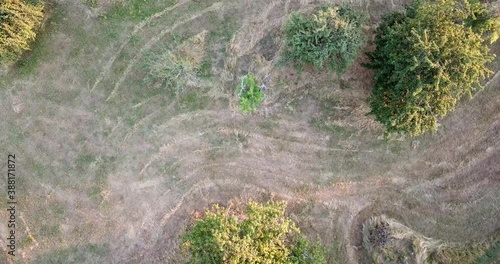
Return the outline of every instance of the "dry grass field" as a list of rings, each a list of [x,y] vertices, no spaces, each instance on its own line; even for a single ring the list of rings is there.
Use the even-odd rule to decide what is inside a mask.
[[[5,160],[8,153],[15,153],[18,167],[19,247],[14,261],[7,259],[5,220],[0,226],[1,263],[184,263],[186,257],[179,247],[179,236],[192,221],[192,215],[213,203],[227,204],[232,201],[279,199],[287,201],[289,214],[309,237],[320,239],[328,250],[328,263],[371,263],[362,246],[362,225],[369,217],[385,214],[424,236],[452,243],[479,242],[500,235],[500,57],[490,66],[495,72],[482,91],[469,100],[464,100],[455,111],[442,120],[440,130],[415,138],[395,137],[384,141],[383,127],[367,114],[372,72],[359,65],[367,59],[362,55],[340,80],[330,73],[306,68],[300,75],[290,66],[280,64],[284,22],[293,11],[306,12],[325,2],[348,4],[368,15],[366,31],[369,36],[384,13],[403,9],[405,2],[373,0],[329,1],[297,0],[96,0],[56,0],[50,4],[50,15],[33,50],[9,71],[0,72],[0,148]],[[198,72],[182,81],[177,93],[147,79],[147,59],[166,50],[171,51],[195,66]],[[240,113],[234,93],[239,77],[251,71],[265,86],[266,99],[257,113],[245,116]],[[500,45],[497,41],[491,52],[499,54]],[[0,189],[6,190],[5,181],[0,181]],[[7,197],[2,193],[0,200],[5,205]],[[6,172],[6,163],[2,160],[1,170]],[[2,209],[2,219],[7,219],[7,212]]]

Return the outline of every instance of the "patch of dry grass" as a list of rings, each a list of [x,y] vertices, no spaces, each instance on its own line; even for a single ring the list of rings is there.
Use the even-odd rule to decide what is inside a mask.
[[[383,215],[372,217],[363,224],[363,246],[371,258],[374,263],[398,263],[404,259],[407,263],[426,264],[472,264],[477,263],[483,259],[487,262],[491,255],[495,256],[500,238],[498,235],[490,238],[480,243],[467,244],[465,243],[450,243],[424,236],[391,218],[390,219]],[[374,240],[374,236],[379,232],[381,227],[386,229],[388,236],[386,243],[382,244]]]

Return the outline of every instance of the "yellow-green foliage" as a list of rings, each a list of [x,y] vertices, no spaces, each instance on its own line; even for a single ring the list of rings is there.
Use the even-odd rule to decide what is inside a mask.
[[[442,0],[438,1],[423,0],[416,2],[407,8],[406,13],[392,13],[384,17],[376,32],[376,50],[370,54],[371,62],[369,66],[375,70],[373,93],[370,100],[371,112],[378,120],[386,126],[388,132],[405,133],[411,136],[417,136],[431,130],[436,130],[438,126],[438,119],[452,112],[463,96],[470,96],[481,89],[481,82],[493,72],[485,66],[495,58],[489,52],[488,44],[496,39],[499,21],[497,17],[490,15],[484,4],[472,1]]]
[[[299,231],[293,222],[284,215],[286,204],[282,202],[271,202],[264,204],[249,202],[246,212],[238,214],[229,208],[222,208],[216,205],[206,212],[204,218],[198,219],[190,231],[183,235],[185,249],[189,251],[191,257],[188,263],[195,264],[262,264],[266,263],[283,264],[326,264],[323,247],[317,243],[311,243],[303,237],[299,235]]]
[[[37,30],[40,26],[43,20],[43,5],[41,4],[35,5],[27,4],[20,0],[3,0],[0,4],[0,64],[7,64],[16,61],[23,52],[30,49],[30,42],[35,39]]]

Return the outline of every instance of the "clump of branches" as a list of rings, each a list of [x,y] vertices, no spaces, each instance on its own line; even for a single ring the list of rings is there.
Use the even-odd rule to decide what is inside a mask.
[[[368,238],[371,244],[379,247],[383,247],[387,245],[390,242],[391,236],[389,229],[389,226],[387,222],[380,222],[375,224],[374,224],[372,228],[368,230],[369,233]]]

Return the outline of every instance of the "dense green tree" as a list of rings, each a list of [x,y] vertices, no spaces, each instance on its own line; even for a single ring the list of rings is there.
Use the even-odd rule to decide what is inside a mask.
[[[43,18],[43,5],[39,4],[35,5],[25,3],[21,0],[2,0],[0,4],[0,64],[8,64],[16,61],[23,52],[29,49],[30,42],[35,39],[37,30],[41,25]]]
[[[188,263],[197,264],[262,264],[266,263],[281,264],[325,264],[324,249],[317,243],[311,243],[301,235],[298,229],[290,219],[284,216],[286,204],[282,202],[271,202],[264,204],[249,202],[246,212],[237,213],[229,208],[222,208],[217,205],[206,211],[204,217],[197,219],[193,227],[183,235],[183,245],[190,253],[191,257]]]
[[[305,16],[298,13],[293,14],[286,25],[286,46],[284,52],[284,60],[291,61],[300,68],[305,64],[312,64],[318,68],[326,68],[334,70],[338,74],[343,74],[357,57],[364,44],[364,36],[362,28],[362,16],[358,13],[346,7],[331,6],[322,8],[310,16]]]
[[[325,258],[324,247],[318,242],[313,243],[311,242],[303,236],[299,236],[296,240],[294,246],[290,248],[291,253],[289,257],[289,263],[294,264],[318,264],[327,263]]]
[[[376,119],[385,125],[388,132],[406,133],[411,136],[419,135],[429,130],[437,129],[438,119],[454,109],[458,101],[465,95],[470,96],[480,88],[480,82],[492,72],[486,68],[485,63],[492,61],[493,56],[489,54],[489,42],[494,41],[498,32],[498,20],[490,16],[482,4],[465,1],[458,2],[454,0],[429,0],[415,3],[406,9],[406,13],[392,13],[384,17],[376,32],[376,50],[370,54],[371,62],[368,66],[375,69],[374,84],[371,100],[371,113],[375,115]]]

